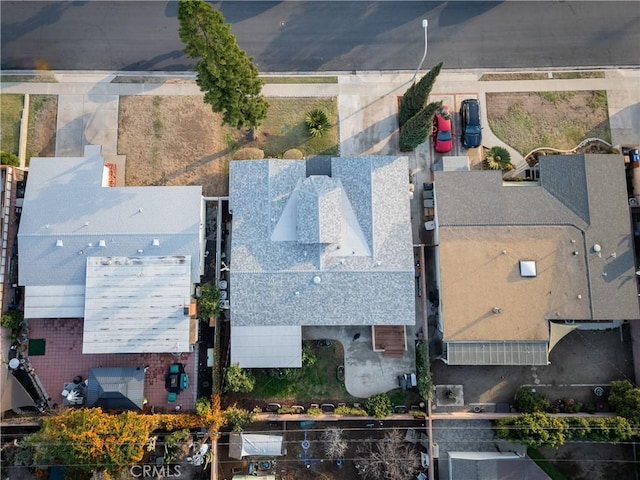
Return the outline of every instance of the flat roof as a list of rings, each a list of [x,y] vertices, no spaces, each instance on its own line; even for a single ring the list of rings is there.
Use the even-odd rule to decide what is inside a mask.
[[[589,319],[591,315],[586,260],[586,249],[580,230],[570,226],[539,226],[485,226],[481,227],[450,226],[440,227],[440,257],[442,309],[445,341],[514,340],[549,340],[548,319]],[[536,261],[536,277],[521,277],[520,260]]]

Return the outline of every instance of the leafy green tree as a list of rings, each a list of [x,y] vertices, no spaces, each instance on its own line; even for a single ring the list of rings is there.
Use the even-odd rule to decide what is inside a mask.
[[[536,448],[544,446],[553,447],[557,447],[563,444],[567,435],[568,429],[568,424],[563,418],[555,417],[542,413],[538,413],[525,414],[515,417],[504,418],[497,421],[497,433],[498,437],[519,442],[531,447]]]
[[[223,411],[223,416],[226,425],[230,426],[232,430],[238,432],[243,430],[246,425],[252,423],[255,419],[258,412],[259,414],[259,409],[255,409],[251,411],[238,407],[237,404],[233,404]]]
[[[255,379],[251,372],[243,369],[237,364],[233,364],[225,369],[225,385],[224,387],[225,391],[238,392],[242,392],[247,393],[253,391],[255,384]]]
[[[411,118],[417,114],[426,104],[429,95],[444,63],[440,62],[422,77],[417,83],[413,83],[405,93],[401,100],[399,114],[399,123],[401,127]]]
[[[582,417],[565,417],[569,428],[568,433],[568,437],[572,439],[578,440],[589,439],[591,434],[591,428],[592,422],[590,422],[590,418]]]
[[[197,301],[198,301],[198,309],[200,318],[204,321],[208,321],[209,318],[217,315],[221,312],[220,291],[216,286],[211,283],[206,283],[201,285],[201,294]]]
[[[392,407],[391,402],[389,396],[385,393],[379,393],[381,394],[376,394],[368,398],[365,404],[365,409],[369,414],[378,418],[388,417],[392,412]]]
[[[18,156],[12,153],[4,151],[0,151],[0,164],[4,165],[19,166],[20,162]]]
[[[549,401],[543,394],[533,391],[531,388],[523,387],[517,391],[515,399],[515,407],[517,411],[523,413],[546,412],[549,407]]]
[[[195,70],[197,74],[196,82],[204,93],[204,101],[212,106],[213,111],[222,113],[224,123],[236,128],[248,127],[253,128],[258,127],[267,114],[268,104],[261,93],[263,82],[258,76],[258,71],[251,59],[238,45],[236,39],[222,13],[203,0],[180,0],[178,4],[179,35],[185,46],[184,53],[190,57],[196,59]]]
[[[24,442],[34,448],[34,461],[36,466],[46,466],[58,464],[67,465],[69,475],[89,474],[92,470],[103,471],[112,475],[116,475],[142,459],[144,454],[144,449],[155,423],[154,416],[140,415],[134,412],[127,412],[117,415],[105,414],[100,408],[82,409],[68,409],[55,416],[43,417],[40,431],[26,438]]]
[[[590,430],[589,439],[597,441],[616,443],[623,441],[629,438],[633,435],[633,431],[629,422],[626,418],[618,416],[612,417],[594,417],[590,419]]]
[[[623,380],[619,381],[612,381],[609,397],[609,403],[614,407],[617,414],[618,415],[627,419],[633,427],[635,434],[640,433],[640,388],[636,387],[628,380]]]
[[[442,106],[442,102],[438,101],[429,104],[408,120],[401,130],[399,140],[399,146],[401,151],[409,151],[414,149],[425,141],[432,129],[433,123],[433,116]]]

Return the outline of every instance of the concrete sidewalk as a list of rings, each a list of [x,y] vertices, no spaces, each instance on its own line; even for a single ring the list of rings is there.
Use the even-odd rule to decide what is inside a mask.
[[[52,72],[58,83],[1,83],[0,88],[1,93],[58,94],[58,110],[56,155],[80,155],[86,144],[102,144],[105,155],[117,154],[118,103],[119,95],[202,95],[192,75],[175,73],[157,74],[128,72],[122,76],[153,78],[155,82],[166,80],[162,83],[113,83],[118,73],[90,72]],[[337,75],[338,83],[265,84],[263,92],[266,97],[337,97],[339,111],[340,155],[385,154],[398,154],[397,127],[397,100],[410,85],[412,72],[361,72],[356,74]],[[438,79],[431,97],[447,100],[451,108],[457,110],[461,98],[476,97],[486,106],[485,93],[492,92],[590,90],[607,90],[608,104],[613,144],[638,144],[640,136],[640,70],[610,70],[605,72],[605,78],[546,80],[479,81],[482,72],[443,71]],[[484,145],[504,145],[491,133],[486,120],[486,109],[482,108]],[[420,149],[409,155],[415,160],[426,153]],[[520,155],[512,151],[516,163]],[[25,75],[25,72],[12,72],[17,75]]]

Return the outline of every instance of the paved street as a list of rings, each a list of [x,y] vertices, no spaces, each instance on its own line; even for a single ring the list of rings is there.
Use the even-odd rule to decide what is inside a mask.
[[[241,47],[251,55],[261,72],[309,72],[324,71],[413,70],[423,54],[424,34],[421,24],[423,18],[429,21],[427,67],[443,59],[448,69],[471,68],[519,68],[587,66],[636,66],[640,64],[640,7],[633,1],[581,2],[531,1],[484,2],[341,1],[227,1],[216,3],[232,26]],[[1,31],[1,65],[3,69],[32,69],[37,66],[55,69],[75,70],[80,69],[146,71],[151,70],[180,71],[189,70],[193,63],[182,54],[183,45],[178,36],[177,3],[153,1],[86,1],[82,2],[36,1],[4,1],[0,3]]]

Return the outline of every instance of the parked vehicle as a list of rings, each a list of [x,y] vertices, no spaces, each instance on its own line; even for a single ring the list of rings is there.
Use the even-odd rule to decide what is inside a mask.
[[[452,150],[453,144],[451,125],[451,115],[448,106],[443,106],[441,110],[434,115],[433,126],[433,139],[435,152],[446,153]]]
[[[460,109],[461,121],[461,133],[462,143],[465,147],[470,148],[480,147],[482,140],[480,118],[480,106],[478,100],[474,99],[466,99],[462,101]]]

